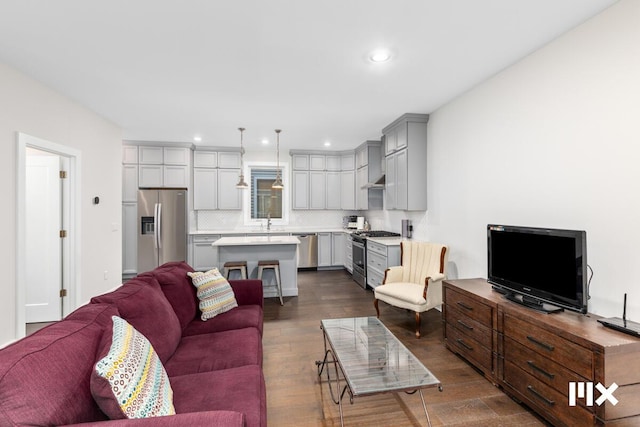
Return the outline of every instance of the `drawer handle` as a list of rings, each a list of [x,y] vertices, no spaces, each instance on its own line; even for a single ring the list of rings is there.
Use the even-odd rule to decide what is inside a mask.
[[[458,323],[468,330],[472,330],[474,329],[473,327],[466,324],[461,320],[457,320]]]
[[[547,372],[541,368],[537,366],[532,361],[528,360],[527,363],[532,369],[540,373],[550,379],[554,379],[555,375]]]
[[[473,347],[472,347],[467,344],[461,339],[456,339],[457,342],[468,350],[473,351]]]
[[[547,344],[536,339],[531,336],[527,336],[527,339],[537,345],[549,351],[553,351],[554,350],[554,346],[553,345]]]
[[[551,406],[555,405],[555,401],[549,399],[545,397],[539,392],[536,390],[530,385],[527,386],[528,391],[534,395],[536,397],[544,402],[548,405]]]
[[[474,309],[463,302],[459,301],[456,303],[463,308],[467,310],[472,310]]]

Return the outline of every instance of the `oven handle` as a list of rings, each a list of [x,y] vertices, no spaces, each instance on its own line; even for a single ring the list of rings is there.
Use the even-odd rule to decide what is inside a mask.
[[[364,249],[364,244],[356,241],[354,240],[352,244],[355,246],[359,247]]]

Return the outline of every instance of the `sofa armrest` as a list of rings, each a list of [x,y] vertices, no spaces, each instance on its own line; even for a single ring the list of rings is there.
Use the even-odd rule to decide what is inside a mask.
[[[389,283],[393,283],[402,281],[402,276],[403,266],[393,266],[386,269],[383,284]]]
[[[228,280],[234,292],[238,305],[258,305],[262,307],[264,303],[263,294],[262,280],[258,279],[237,279],[233,280]]]
[[[189,427],[198,425],[202,426],[241,427],[245,426],[245,416],[243,413],[231,411],[218,410],[216,411],[210,411],[176,414],[177,415],[135,419],[125,419],[101,421],[70,425],[68,426],[87,427]]]

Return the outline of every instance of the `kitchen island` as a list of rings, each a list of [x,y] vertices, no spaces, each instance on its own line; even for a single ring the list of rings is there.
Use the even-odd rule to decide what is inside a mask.
[[[211,244],[218,249],[219,263],[221,267],[228,261],[247,261],[248,278],[257,278],[258,262],[262,260],[278,260],[280,265],[280,272],[283,296],[298,296],[297,278],[298,258],[298,246],[300,242],[296,236],[278,236],[248,236],[222,237]],[[265,289],[264,297],[274,297],[278,295],[275,286],[270,286]],[[272,275],[263,278],[265,285],[274,285]]]

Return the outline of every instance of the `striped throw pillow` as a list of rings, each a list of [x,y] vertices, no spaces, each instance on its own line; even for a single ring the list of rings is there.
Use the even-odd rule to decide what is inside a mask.
[[[193,285],[197,288],[197,295],[200,301],[199,306],[201,313],[201,319],[205,321],[214,317],[219,314],[226,312],[238,306],[233,290],[227,280],[222,276],[217,268],[204,272],[188,272],[187,274],[192,280]]]
[[[108,348],[107,354],[96,362],[94,371],[91,377],[91,391],[100,408],[112,419],[133,418],[143,418],[175,414],[175,409],[173,403],[173,392],[166,372],[160,360],[148,339],[120,317],[112,316],[113,325],[112,334],[105,331],[104,348]]]

